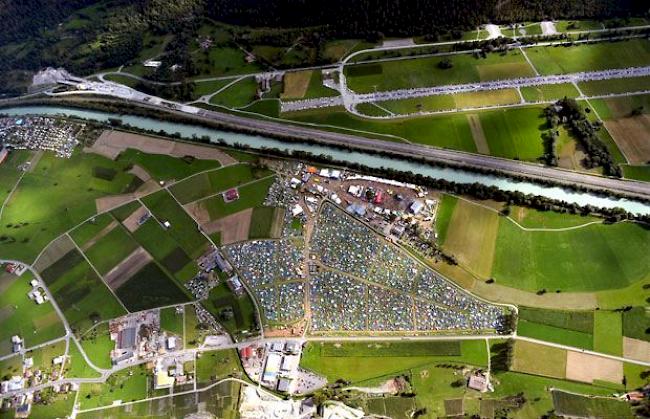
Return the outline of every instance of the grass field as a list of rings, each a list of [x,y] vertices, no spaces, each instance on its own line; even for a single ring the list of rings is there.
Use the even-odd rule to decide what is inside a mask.
[[[650,94],[646,94],[642,95],[637,95],[603,99],[595,99],[589,101],[602,119],[606,120],[620,118],[629,117],[635,109],[639,109],[644,114],[650,113]]]
[[[427,96],[423,97],[398,100],[376,102],[378,105],[397,114],[410,114],[422,111],[424,112],[428,112],[444,110],[451,110],[456,108],[456,103],[452,95],[437,95],[433,96]],[[379,115],[386,114],[385,112]]]
[[[566,351],[555,347],[546,346],[519,340],[514,343],[514,349],[512,367],[514,371],[543,376],[563,379],[565,377],[566,363]]]
[[[650,311],[645,307],[635,307],[623,313],[623,329],[622,334],[627,337],[638,339],[646,341],[650,341]]]
[[[639,180],[643,181],[650,182],[650,165],[638,166],[625,165],[623,168],[624,178]]]
[[[166,190],[163,190],[143,198],[142,200],[160,222],[168,221],[171,225],[167,231],[191,258],[195,258],[201,255],[207,245],[207,240],[199,231],[196,223],[173,198]]]
[[[478,59],[469,54],[421,58],[391,61],[379,63],[346,66],[345,71],[347,78],[348,86],[354,91],[361,93],[370,93],[376,89],[380,91],[397,89],[493,80],[497,79],[528,76],[535,74],[520,52],[515,51],[507,54],[490,54],[484,59]],[[445,58],[449,59],[454,66],[449,69],[442,69],[438,67],[438,63]]]
[[[241,111],[245,111],[258,114],[263,115],[269,116],[275,118],[279,118],[280,114],[280,102],[276,99],[262,99],[254,102],[240,109]]]
[[[86,354],[92,363],[99,368],[108,369],[112,366],[110,355],[110,351],[114,349],[115,343],[110,340],[110,335],[107,321],[98,325],[80,338],[80,343]]]
[[[320,109],[315,111],[299,112],[283,115],[284,118],[305,122],[364,131],[371,133],[400,137],[421,144],[466,151],[475,152],[476,148],[466,115],[452,115],[428,116],[399,119],[387,121],[372,121],[351,115],[342,109],[326,110]],[[402,141],[398,138],[381,136],[383,140]]]
[[[123,308],[94,272],[90,266],[77,251],[72,250],[48,268],[41,272],[41,276],[50,290],[73,330],[77,333],[83,332],[96,322],[120,316],[125,313]]]
[[[546,289],[551,293],[557,289],[564,291],[589,291],[622,288],[644,278],[650,268],[650,261],[647,257],[650,232],[629,222],[612,225],[592,225],[574,230],[550,232],[525,232],[507,220],[501,218],[496,244],[496,250],[492,275],[501,284],[531,291]]]
[[[546,126],[546,121],[541,112],[541,107],[531,107],[480,112],[479,119],[485,135],[491,155],[513,159],[536,161],[543,153],[543,146],[540,128]]]
[[[255,100],[258,86],[254,78],[252,77],[247,77],[233,84],[219,93],[213,96],[210,100],[210,104],[224,106],[230,108],[239,108],[247,105]]]
[[[204,303],[204,307],[218,319],[228,332],[232,335],[237,335],[243,331],[247,331],[251,332],[255,327],[256,319],[255,305],[247,293],[238,299],[230,290],[226,283],[222,282],[216,287],[211,290],[208,298]],[[226,314],[231,311],[233,314]]]
[[[70,341],[68,352],[68,360],[66,364],[66,370],[65,375],[66,377],[81,378],[96,378],[101,376],[101,374],[95,370],[91,368],[82,355],[77,346],[74,342]]]
[[[27,294],[32,288],[29,282],[35,277],[28,270],[20,277],[5,273],[0,273],[0,322],[2,326],[0,330],[0,355],[6,355],[11,353],[11,344],[10,340],[13,335],[18,335],[25,339],[25,347],[29,348],[64,335],[65,331],[63,324],[50,301],[39,305],[28,298]]]
[[[239,357],[236,349],[229,349],[225,350],[205,352],[200,354],[201,356],[196,358],[196,378],[198,383],[209,383],[231,375],[241,373],[241,367],[239,363]]]
[[[12,151],[0,167],[0,203],[4,203],[9,194],[16,184],[22,172],[18,169],[22,164],[31,159],[33,155],[31,151],[23,150]]]
[[[115,220],[110,213],[104,213],[77,227],[72,232],[71,230],[70,235],[78,246],[82,247],[92,239],[105,228]]]
[[[453,255],[472,272],[484,277],[489,277],[492,270],[495,248],[495,239],[497,235],[499,223],[498,215],[479,206],[463,200],[458,200],[450,220],[444,243],[444,250]]]
[[[523,87],[520,89],[523,97],[528,102],[532,102],[549,101],[561,99],[565,97],[574,98],[579,96],[579,93],[575,87],[569,83],[565,83],[561,84],[543,85],[537,86]]]
[[[254,208],[262,205],[266,197],[268,190],[274,181],[274,177],[267,177],[259,180],[239,188],[239,199],[232,202],[226,203],[221,195],[209,198],[203,201],[212,220],[214,220],[238,212],[247,208]]]
[[[622,418],[634,418],[635,416],[632,412],[628,403],[624,401],[613,398],[599,398],[587,397],[565,392],[553,391],[552,394],[555,411],[560,414],[569,417],[585,417]]]
[[[220,163],[215,160],[189,159],[183,159],[161,154],[148,154],[132,149],[127,149],[119,155],[118,161],[128,164],[139,165],[149,173],[152,177],[158,181],[162,180],[167,181],[174,179],[179,180],[199,172],[220,167]]]
[[[81,408],[84,409],[110,405],[116,400],[122,400],[122,402],[128,402],[138,400],[147,397],[147,388],[152,387],[152,383],[147,384],[150,378],[144,365],[140,365],[122,370],[111,375],[106,383],[98,384],[81,384],[78,398]]]
[[[103,77],[105,78],[103,79],[114,82],[134,88],[139,82],[137,79],[124,75],[114,74],[110,74]]]
[[[160,323],[161,329],[165,330],[178,336],[183,337],[184,321],[184,314],[181,312],[180,314],[176,312],[176,307],[168,307],[160,310]]]
[[[444,245],[451,219],[458,201],[458,200],[455,196],[444,194],[440,202],[436,215],[436,231],[438,234],[438,242]]]
[[[481,366],[487,364],[487,349],[484,341],[460,341],[460,355],[445,355],[451,353],[457,353],[457,347],[453,347],[449,344],[431,343],[417,344],[411,348],[411,343],[391,343],[392,347],[388,355],[382,348],[386,350],[388,344],[375,342],[335,343],[308,343],[305,347],[301,361],[301,366],[325,376],[331,381],[341,378],[354,382],[359,382],[400,373],[405,370],[438,363],[448,363]]]
[[[606,70],[612,68],[623,68],[647,65],[650,60],[650,41],[643,39],[634,39],[620,42],[604,42],[586,45],[535,47],[527,48],[525,52],[541,75],[572,73],[586,71]]]
[[[573,227],[596,221],[603,221],[598,218],[589,216],[575,215],[558,213],[550,211],[541,211],[529,208],[515,206],[511,208],[509,216],[522,226],[526,228],[542,228],[555,229]]]
[[[622,316],[620,312],[616,312],[600,310],[594,312],[594,351],[620,356],[623,356],[623,327]]]
[[[249,239],[270,238],[277,209],[273,207],[260,206],[262,207],[255,207],[253,210],[249,232]]]
[[[520,103],[520,99],[519,95],[515,89],[501,89],[499,90],[491,90],[471,92],[457,94],[453,96],[457,109],[492,106],[499,105],[508,105]]]
[[[313,71],[313,70],[290,72],[285,74],[283,82],[284,82],[284,88],[281,97],[283,99],[300,99],[304,98],[310,83]]]
[[[650,85],[650,76],[645,77],[629,78],[602,80],[596,80],[579,83],[579,87],[584,94],[588,96],[594,96],[618,93],[633,92],[647,90]]]
[[[195,85],[193,93],[193,98],[197,99],[202,96],[211,94],[221,89],[233,81],[227,78],[226,80],[215,80],[200,82],[195,82]]]
[[[182,204],[186,204],[226,190],[269,175],[273,172],[264,169],[260,169],[247,164],[238,164],[222,168],[219,170],[198,174],[176,184],[169,188],[172,193]]]
[[[107,234],[101,238],[92,246],[84,252],[95,268],[103,275],[107,273],[138,248],[137,244],[122,226],[118,225]]]
[[[186,302],[190,299],[181,288],[179,288],[174,281],[165,274],[158,265],[152,262],[147,265],[116,290],[116,294],[130,311],[137,311]]]
[[[520,318],[517,330],[519,335],[586,349],[594,349],[594,344],[593,332],[594,328],[593,312],[561,311],[547,310],[521,307],[519,313]]]
[[[49,152],[44,154],[32,172],[25,174],[18,188],[4,209],[0,235],[7,238],[0,241],[0,252],[5,258],[32,261],[47,244],[62,233],[94,214],[96,210],[95,199],[107,195],[120,193],[126,190],[135,177],[123,171],[123,166],[98,155],[77,152],[69,159],[62,159]],[[117,173],[111,181],[93,176],[96,167],[114,169]]]

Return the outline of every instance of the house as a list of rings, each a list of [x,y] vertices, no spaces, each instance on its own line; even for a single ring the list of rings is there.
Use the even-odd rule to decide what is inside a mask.
[[[136,331],[135,327],[130,327],[122,330],[118,332],[117,343],[117,348],[124,349],[134,349],[136,345]]]
[[[227,202],[231,202],[236,200],[239,199],[239,194],[237,189],[235,187],[224,192],[224,200]]]
[[[289,392],[291,383],[291,379],[284,377],[283,377],[279,379],[278,383],[277,390],[281,392]]]
[[[476,372],[470,376],[468,383],[468,387],[475,390],[482,392],[487,391],[488,387],[488,381],[486,376],[480,372]]]
[[[299,204],[296,204],[292,209],[292,213],[293,217],[297,217],[298,216],[304,212],[302,208]]]
[[[281,370],[285,372],[289,372],[295,370],[298,366],[300,360],[299,356],[295,355],[288,355],[283,357],[281,366]]]
[[[12,347],[12,352],[15,353],[20,352],[23,348],[23,343],[24,343],[23,339],[19,337],[21,336],[15,335],[11,337]]]
[[[285,352],[292,354],[296,354],[299,352],[300,348],[300,343],[297,341],[287,341],[284,348]]]
[[[145,67],[152,68],[157,68],[161,66],[162,64],[162,62],[160,61],[148,60],[143,63],[143,64]]]
[[[424,207],[424,204],[420,201],[416,201],[413,201],[409,207],[409,209],[412,213],[417,215],[417,214],[421,212]]]
[[[269,383],[275,381],[282,361],[282,356],[276,353],[270,353],[267,357],[262,378],[262,381]]]
[[[176,338],[172,336],[167,339],[167,349],[171,351],[175,350],[176,346]]]
[[[4,146],[1,150],[0,148],[0,164],[2,164],[6,159],[8,155],[8,151]]]
[[[240,280],[237,275],[231,276],[233,277],[228,278],[226,282],[231,291],[238,296],[240,296],[244,293],[244,289],[242,284]]]

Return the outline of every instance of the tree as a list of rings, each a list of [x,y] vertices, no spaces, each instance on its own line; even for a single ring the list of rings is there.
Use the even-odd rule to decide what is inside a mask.
[[[441,69],[451,69],[453,66],[453,64],[451,60],[447,58],[444,59],[438,62],[437,66]]]

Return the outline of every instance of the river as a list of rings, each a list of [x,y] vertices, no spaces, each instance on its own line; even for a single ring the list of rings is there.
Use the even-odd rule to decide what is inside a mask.
[[[158,131],[162,130],[170,134],[178,132],[185,138],[208,136],[214,142],[221,138],[231,145],[238,143],[247,145],[257,150],[263,147],[303,151],[312,153],[329,155],[336,160],[359,163],[372,168],[384,167],[402,171],[409,171],[431,177],[462,183],[479,183],[509,191],[518,191],[573,203],[609,208],[620,207],[631,213],[650,214],[650,205],[633,200],[602,197],[594,194],[577,192],[558,187],[543,186],[532,182],[520,181],[457,169],[437,167],[396,158],[366,154],[362,152],[351,152],[324,145],[308,144],[297,142],[288,142],[259,135],[242,134],[217,130],[196,125],[173,123],[146,117],[124,115],[65,107],[33,106],[22,106],[0,109],[0,113],[16,116],[37,115],[64,115],[106,122],[110,118],[118,118],[129,125],[143,129]]]

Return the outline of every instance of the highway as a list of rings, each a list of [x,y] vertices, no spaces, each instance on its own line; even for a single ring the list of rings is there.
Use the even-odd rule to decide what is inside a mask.
[[[539,180],[549,180],[568,185],[581,185],[592,189],[604,191],[614,191],[634,197],[650,199],[650,183],[591,175],[525,162],[453,150],[449,150],[416,144],[392,142],[367,138],[355,135],[324,131],[312,128],[266,120],[255,119],[202,109],[198,111],[198,116],[230,126],[255,130],[262,134],[268,134],[292,137],[299,139],[312,139],[326,144],[373,151],[382,150],[399,156],[424,158],[433,162],[449,163],[461,167],[477,168],[495,170],[507,174],[521,176]]]

